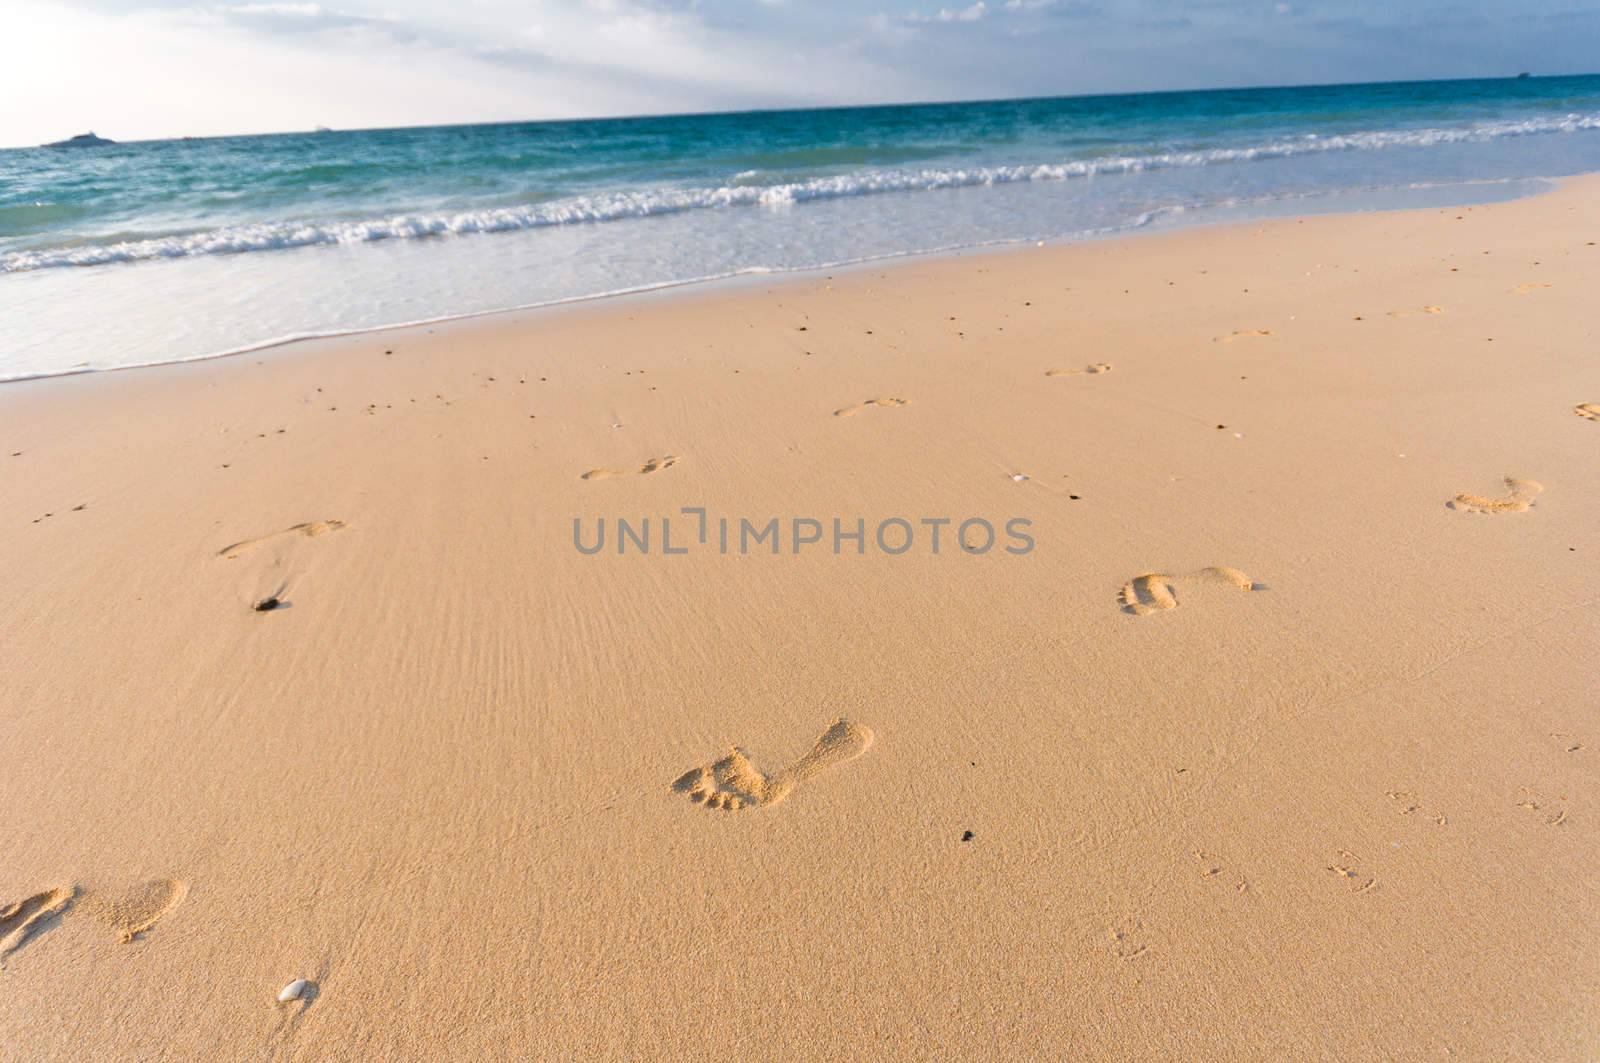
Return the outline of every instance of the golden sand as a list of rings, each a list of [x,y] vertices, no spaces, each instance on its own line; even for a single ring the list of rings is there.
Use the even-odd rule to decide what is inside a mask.
[[[1600,1040],[1600,612],[1600,372],[1592,300],[1600,280],[1600,181],[1584,179],[1532,200],[1468,209],[1287,220],[945,259],[314,342],[208,362],[0,387],[0,558],[4,559],[0,684],[0,1058],[173,1059],[1591,1059]],[[781,548],[719,549],[723,528],[780,518]],[[876,535],[898,516],[918,538],[903,554],[881,550]],[[832,550],[835,517],[864,536]],[[923,519],[949,519],[935,555]]]

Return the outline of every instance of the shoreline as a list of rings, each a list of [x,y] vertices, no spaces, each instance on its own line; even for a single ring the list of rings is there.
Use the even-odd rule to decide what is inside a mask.
[[[0,386],[64,377],[117,372],[210,361],[273,350],[300,343],[343,339],[536,311],[551,311],[594,303],[709,292],[791,278],[799,281],[826,272],[844,273],[902,263],[914,263],[981,254],[1001,254],[1036,247],[1062,247],[1222,226],[1251,224],[1284,218],[1353,215],[1422,209],[1475,206],[1545,195],[1566,183],[1594,175],[1578,174],[1553,177],[1513,177],[1358,188],[1283,196],[1268,195],[1241,203],[1216,204],[1199,211],[1182,210],[1148,217],[1130,226],[1058,236],[1003,238],[922,250],[911,250],[794,268],[751,267],[731,273],[668,281],[611,291],[370,326],[286,335],[206,354],[103,367],[77,366],[64,370],[0,377]],[[1409,193],[1496,188],[1527,186],[1527,191],[1506,198],[1456,195],[1420,204],[1369,205]],[[1289,213],[1266,208],[1332,203],[1354,198],[1359,205]],[[316,252],[316,248],[295,248],[288,253]],[[502,236],[487,232],[470,238]],[[1179,217],[1199,220],[1162,220]]]
[[[12,828],[0,878],[0,1054],[26,1058],[716,1058],[736,1034],[781,1059],[1055,1057],[1588,1059],[1600,1027],[1600,725],[1591,688],[1600,657],[1600,379],[1589,295],[1600,280],[1600,175],[1484,206],[1285,218],[901,263],[293,343],[271,352],[0,387],[0,543],[10,595],[0,618],[0,794]],[[664,515],[689,553],[575,546],[574,527]],[[694,514],[781,523],[782,541],[723,552],[690,531]],[[979,516],[999,533],[993,550],[934,550],[923,529]],[[898,555],[875,537],[895,517],[918,534]],[[822,523],[826,540],[796,551],[794,517]],[[1027,518],[1028,552],[1006,553],[1008,519]],[[834,518],[872,540],[835,552]]]

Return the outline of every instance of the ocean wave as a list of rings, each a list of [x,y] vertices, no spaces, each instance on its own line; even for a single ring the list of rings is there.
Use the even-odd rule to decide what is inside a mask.
[[[1237,163],[1321,153],[1479,142],[1522,136],[1600,130],[1600,114],[1570,114],[1563,117],[1484,123],[1457,127],[1363,132],[1329,135],[1308,134],[1250,146],[1112,156],[1044,164],[913,170],[871,170],[772,185],[746,184],[719,187],[606,192],[537,204],[453,212],[404,214],[362,221],[287,221],[225,227],[207,231],[141,239],[0,253],[0,273],[330,245],[353,245],[388,240],[515,231],[743,206],[787,207],[808,202],[896,192],[931,191]]]

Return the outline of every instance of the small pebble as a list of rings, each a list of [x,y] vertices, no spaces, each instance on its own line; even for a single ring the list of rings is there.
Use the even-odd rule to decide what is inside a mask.
[[[261,612],[272,611],[279,607],[282,603],[281,599],[276,595],[272,595],[259,600],[252,604],[253,611]]]
[[[963,832],[961,839],[964,842],[972,840],[974,836],[973,831],[967,830]]]
[[[283,988],[278,995],[277,1000],[281,1003],[286,1003],[299,999],[308,987],[308,981],[303,978],[297,978]]]

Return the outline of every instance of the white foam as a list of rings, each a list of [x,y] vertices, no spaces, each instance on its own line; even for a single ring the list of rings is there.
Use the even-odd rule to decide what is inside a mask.
[[[375,324],[344,328],[310,329],[279,334],[240,345],[181,356],[168,356],[103,365],[77,363],[59,368],[27,369],[8,373],[0,366],[0,385],[65,376],[199,362],[256,352],[301,342],[348,337],[584,303],[763,276],[810,273],[864,266],[881,262],[1011,246],[1028,240],[998,238],[839,259],[794,267],[755,265],[728,271],[599,291],[571,297],[524,302],[513,302],[484,309],[390,320]],[[1141,212],[1125,226],[1091,229],[1063,235],[1056,239],[1096,239],[1149,226],[1163,211]]]
[[[414,213],[361,221],[289,221],[225,227],[207,231],[108,243],[17,251],[0,255],[0,273],[305,247],[513,231],[744,206],[783,208],[806,202],[896,192],[926,191],[1039,181],[1050,181],[1184,167],[1200,167],[1320,153],[1481,142],[1509,137],[1600,130],[1600,114],[1570,114],[1563,117],[1487,123],[1459,127],[1365,132],[1327,136],[1312,134],[1246,147],[1117,156],[1059,163],[943,169],[867,171],[784,184],[610,192],[542,204],[444,213]]]

